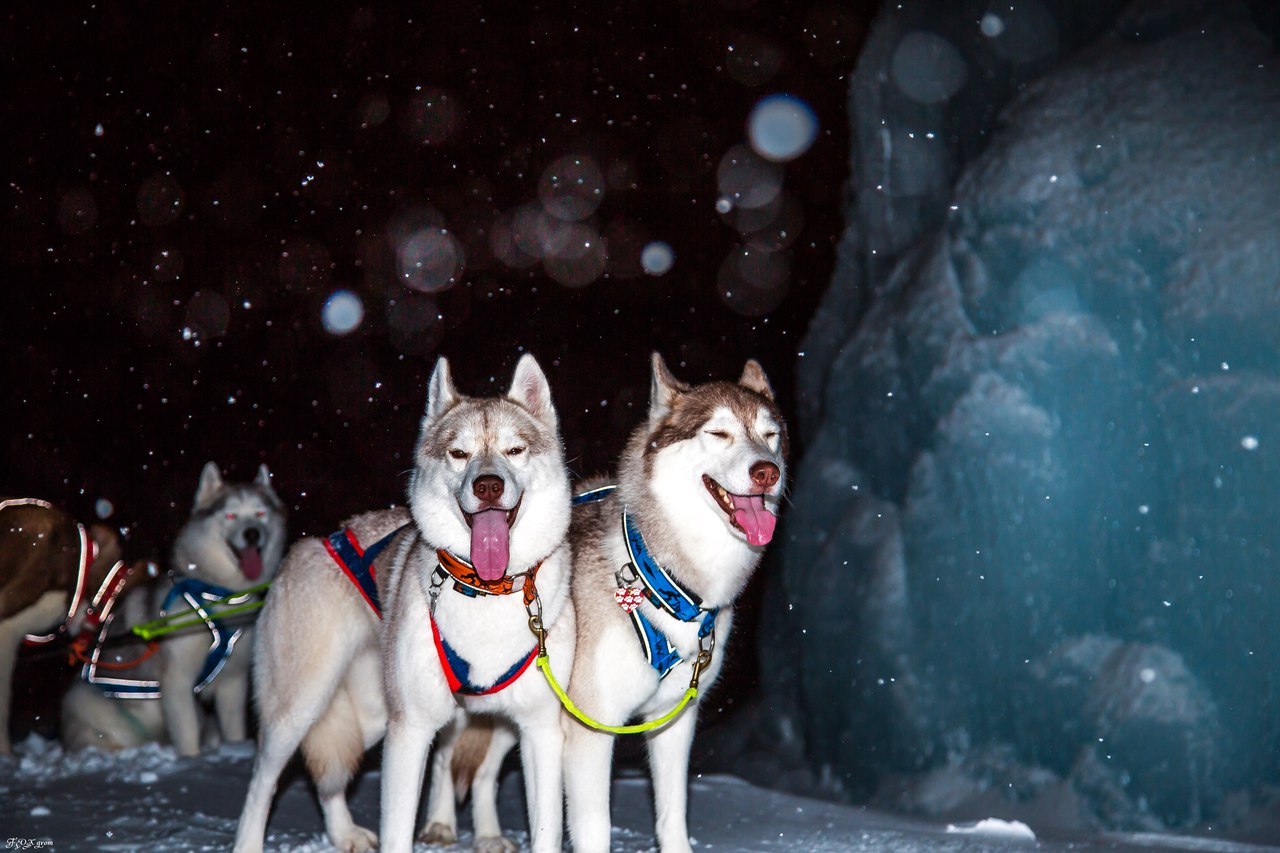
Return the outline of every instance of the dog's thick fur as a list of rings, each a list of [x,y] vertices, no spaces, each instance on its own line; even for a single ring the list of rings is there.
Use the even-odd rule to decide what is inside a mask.
[[[568,590],[569,554],[564,542],[569,522],[569,489],[555,412],[546,378],[532,356],[523,356],[512,385],[505,398],[465,398],[455,390],[447,361],[440,358],[431,377],[428,402],[415,452],[408,508],[366,513],[345,523],[366,546],[410,520],[414,523],[382,552],[376,563],[382,623],[327,554],[320,539],[304,539],[292,548],[260,619],[255,674],[260,720],[260,747],[234,847],[242,853],[261,850],[270,804],[281,769],[300,744],[318,791],[328,834],[340,851],[372,850],[379,839],[353,822],[344,791],[364,751],[385,734],[380,850],[397,853],[410,851],[428,749],[439,731],[446,730],[435,761],[435,801],[421,837],[446,843],[457,837],[448,772],[452,733],[461,714],[498,714],[515,722],[523,749],[534,851],[560,851],[562,834],[561,731],[558,700],[532,667],[507,688],[491,695],[458,699],[452,694],[436,652],[431,625],[431,582],[441,548],[476,564],[471,540],[481,511],[505,511],[510,529],[505,574],[516,575],[542,561],[536,582],[557,677],[567,680],[574,655],[574,618]],[[535,645],[521,595],[465,597],[448,582],[439,587],[434,617],[442,636],[471,666],[471,680],[478,685],[491,684]],[[475,814],[477,849],[505,849],[494,812]],[[481,478],[503,483],[498,500],[486,500]]]
[[[620,464],[617,490],[606,500],[574,509],[570,538],[574,553],[573,599],[581,636],[568,693],[578,707],[597,720],[618,725],[632,718],[653,719],[675,706],[688,686],[691,662],[698,654],[697,624],[678,621],[645,601],[642,612],[685,659],[662,681],[646,660],[627,614],[615,603],[616,571],[629,560],[619,517],[624,506],[635,521],[651,554],[685,590],[698,596],[706,608],[721,608],[715,623],[715,653],[700,682],[700,697],[712,688],[722,667],[733,618],[733,605],[762,557],[785,484],[786,429],[765,374],[755,361],[748,361],[738,383],[714,382],[691,387],[674,379],[657,353],[652,358],[651,398],[647,421],[631,435]],[[567,727],[565,774],[570,836],[576,852],[608,851],[610,843],[609,798],[613,737],[572,722]],[[686,821],[687,771],[698,706],[691,704],[675,721],[646,737],[655,796],[657,841],[663,853],[690,851]],[[706,477],[734,496],[762,495],[768,524],[752,530],[756,545],[718,502]]]
[[[18,651],[26,634],[44,634],[56,628],[66,619],[77,584],[80,567],[80,538],[77,522],[63,511],[42,503],[13,504],[0,510],[0,755],[11,754],[9,727],[12,681]],[[91,596],[100,586],[121,555],[120,536],[109,527],[95,523],[86,530],[99,551],[89,566],[84,586],[86,598],[72,615],[69,631],[74,634]]]
[[[63,701],[63,740],[69,748],[122,749],[166,738],[182,756],[198,755],[202,741],[200,701],[212,701],[221,741],[235,741],[247,738],[248,687],[254,628],[246,626],[217,677],[197,696],[194,690],[210,647],[210,633],[202,628],[179,631],[161,640],[158,654],[126,675],[130,677],[159,680],[161,699],[110,699],[92,685],[77,681]],[[270,471],[261,464],[252,483],[226,483],[214,461],[203,468],[190,517],[179,532],[173,549],[172,568],[175,577],[192,577],[235,592],[271,579],[279,567],[286,539],[286,509],[271,485]],[[126,594],[115,616],[125,626],[156,617],[171,585],[164,582]],[[177,600],[170,612],[194,612],[184,600]],[[126,658],[136,654],[136,649],[112,652]]]

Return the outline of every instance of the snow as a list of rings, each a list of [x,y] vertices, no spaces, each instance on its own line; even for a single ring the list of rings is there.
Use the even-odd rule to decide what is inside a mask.
[[[153,745],[112,755],[90,751],[69,756],[58,744],[31,736],[17,746],[18,759],[0,759],[0,824],[13,842],[34,845],[49,841],[57,851],[128,851],[145,849],[152,853],[226,850],[233,840],[238,814],[251,770],[253,750],[249,744],[226,745],[197,758],[178,758],[169,747]],[[966,827],[940,825],[758,788],[732,776],[697,777],[691,782],[689,821],[695,851],[804,851],[808,853],[948,851],[1023,851],[1033,841],[1037,850],[1201,850],[1248,853],[1266,848],[1211,839],[1148,834],[1038,838],[1024,822],[987,819]],[[333,849],[323,833],[318,806],[302,772],[287,773],[268,830],[268,849],[280,853],[319,853]],[[647,853],[653,850],[651,793],[646,777],[624,771],[613,783],[614,852]],[[524,851],[528,846],[519,773],[506,775],[500,792],[502,819]],[[350,799],[356,820],[376,823],[379,777],[374,758],[371,770],[357,779]],[[460,836],[464,849],[472,840],[464,815]]]

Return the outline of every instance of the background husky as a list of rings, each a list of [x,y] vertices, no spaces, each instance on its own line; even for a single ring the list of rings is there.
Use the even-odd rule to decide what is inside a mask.
[[[221,739],[228,741],[245,739],[252,626],[220,625],[216,635],[203,626],[184,630],[161,639],[157,654],[135,668],[112,675],[132,684],[158,687],[159,699],[154,698],[155,690],[104,685],[101,689],[82,680],[73,685],[63,703],[63,736],[69,747],[123,748],[167,736],[181,756],[198,754],[201,740],[199,700],[212,701]],[[269,469],[261,464],[252,483],[225,483],[216,463],[208,462],[202,471],[191,516],[177,536],[172,559],[173,580],[128,594],[119,606],[116,622],[124,629],[158,615],[168,599],[168,612],[193,611],[194,604],[270,580],[281,560],[286,533],[286,509],[271,485]],[[113,647],[104,660],[137,658],[137,648]],[[174,591],[191,590],[183,596]]]
[[[9,723],[13,671],[19,648],[26,634],[47,634],[65,622],[73,635],[90,597],[102,584],[121,556],[119,534],[100,523],[84,528],[70,516],[46,502],[33,499],[0,499],[0,754],[10,754]]]
[[[260,620],[255,676],[260,717],[260,747],[237,834],[236,851],[261,851],[271,798],[282,767],[300,744],[318,791],[328,834],[340,851],[370,850],[378,843],[373,833],[354,824],[345,801],[345,788],[364,750],[383,736],[382,851],[409,851],[427,752],[436,733],[453,722],[461,703],[467,712],[502,715],[512,719],[520,731],[534,849],[559,851],[562,825],[561,732],[558,702],[537,672],[525,671],[497,693],[456,698],[438,654],[434,630],[470,667],[463,677],[479,690],[495,684],[535,647],[522,594],[467,595],[437,574],[441,550],[470,562],[481,582],[498,584],[537,565],[536,585],[557,677],[567,679],[574,652],[573,610],[567,593],[569,488],[550,390],[538,364],[528,354],[519,361],[510,391],[504,398],[476,399],[457,394],[446,359],[439,359],[431,378],[427,407],[415,452],[408,508],[359,515],[345,524],[364,549],[411,521],[376,557],[376,599],[384,617],[380,655],[378,617],[358,587],[343,574],[320,539],[304,539],[291,549]],[[422,834],[439,842],[455,838],[452,796],[439,796]],[[503,849],[494,811],[476,813],[477,849]],[[448,773],[437,774],[436,788],[448,789]],[[437,760],[448,767],[447,745]]]
[[[674,379],[659,355],[653,354],[649,419],[631,435],[620,464],[617,489],[604,500],[575,508],[570,537],[574,553],[573,598],[582,637],[590,640],[579,643],[569,695],[584,712],[603,723],[621,724],[633,717],[652,719],[673,708],[689,685],[690,662],[698,655],[702,619],[714,619],[714,652],[699,686],[704,696],[722,667],[733,616],[732,603],[742,591],[772,537],[784,482],[787,435],[765,374],[755,361],[748,361],[738,383],[716,382],[691,387]],[[565,770],[570,833],[575,851],[608,851],[610,840],[609,791],[613,737],[571,722],[566,735]],[[638,610],[682,659],[664,678],[649,660],[633,619],[616,601],[619,568],[632,562],[622,520],[623,511],[630,515],[649,555],[698,606],[698,616],[682,622],[646,598]],[[655,795],[657,840],[664,853],[689,850],[686,819],[688,757],[696,721],[696,705],[689,706],[677,719],[647,739]]]

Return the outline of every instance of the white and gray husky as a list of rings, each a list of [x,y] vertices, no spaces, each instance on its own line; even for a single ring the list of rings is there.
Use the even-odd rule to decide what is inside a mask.
[[[62,738],[69,748],[121,749],[167,738],[181,755],[197,755],[202,742],[200,702],[212,702],[221,741],[246,739],[250,652],[254,631],[248,625],[216,618],[213,602],[230,597],[233,603],[242,603],[233,594],[271,579],[280,562],[286,538],[286,509],[271,485],[270,471],[261,464],[252,483],[226,483],[217,464],[209,461],[202,470],[191,515],[178,534],[173,551],[171,580],[127,593],[104,622],[100,644],[63,701]],[[153,657],[124,642],[129,626],[158,616],[189,613],[191,626],[161,639]]]
[[[653,719],[676,705],[690,684],[690,671],[700,652],[711,652],[700,680],[701,692],[712,687],[722,667],[734,606],[772,537],[785,480],[786,430],[766,376],[757,361],[749,360],[738,382],[712,382],[691,387],[674,379],[659,355],[653,354],[648,420],[632,434],[621,459],[616,491],[574,510],[570,539],[574,554],[573,600],[583,641],[578,646],[569,693],[574,703],[596,721],[618,725],[631,718]],[[610,843],[609,791],[613,736],[573,723],[566,732],[565,773],[570,835],[576,852],[608,851]],[[671,723],[647,736],[656,812],[656,838],[663,853],[689,850],[686,814],[688,760],[695,727],[696,705],[691,705]]]
[[[434,765],[447,786],[450,739],[460,716],[472,713],[506,717],[519,730],[534,851],[560,851],[562,831],[562,733],[559,701],[532,665],[537,645],[528,617],[540,612],[557,678],[567,680],[574,656],[574,621],[568,586],[569,485],[549,385],[535,360],[527,354],[519,361],[509,393],[499,398],[470,398],[457,393],[445,358],[433,370],[409,488],[409,507],[368,513],[354,518],[329,539],[303,539],[291,549],[261,616],[255,659],[255,684],[260,715],[259,751],[238,830],[236,851],[261,851],[272,796],[282,767],[300,745],[317,788],[328,834],[340,851],[370,850],[379,842],[372,832],[353,823],[344,791],[364,751],[386,734],[383,751],[381,851],[404,853],[411,848],[427,753],[438,731],[447,730]],[[443,842],[455,838],[452,796],[438,797],[421,837]],[[504,849],[495,814],[476,814],[477,849]]]
[[[589,718],[612,727],[633,719],[654,720],[676,707],[690,685],[695,661],[700,665],[699,693],[712,687],[721,669],[733,617],[733,607],[772,538],[784,486],[788,441],[785,426],[762,367],[750,359],[737,383],[715,382],[691,386],[675,380],[658,354],[653,354],[649,417],[632,435],[622,456],[616,486],[601,481],[584,484],[575,502],[569,537],[574,559],[572,597],[580,634],[568,696]],[[614,736],[566,719],[565,772],[570,837],[575,851],[608,851],[610,844],[609,790]],[[686,815],[687,774],[697,706],[691,703],[672,722],[646,735],[656,802],[656,837],[663,853],[689,850]],[[495,736],[487,751],[471,749],[476,756],[459,777],[474,773],[473,810],[493,810],[483,799],[496,787],[494,778],[510,742]]]

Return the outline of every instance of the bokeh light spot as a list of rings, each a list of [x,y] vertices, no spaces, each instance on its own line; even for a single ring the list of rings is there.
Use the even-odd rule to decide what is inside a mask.
[[[641,254],[641,265],[646,273],[653,276],[661,276],[670,270],[674,263],[674,253],[670,245],[662,241],[653,241],[645,246]]]
[[[719,188],[722,198],[739,207],[755,208],[768,204],[778,195],[783,182],[783,168],[778,164],[767,160],[756,154],[746,144],[738,144],[728,150],[719,164],[717,174]],[[721,205],[717,202],[717,211],[721,213]]]
[[[755,152],[772,161],[785,162],[794,159],[808,150],[815,140],[818,132],[818,123],[814,112],[803,100],[789,95],[771,95],[759,101],[752,110],[748,119],[748,136]]]
[[[348,290],[336,290],[326,299],[321,312],[322,324],[327,332],[336,336],[346,335],[356,329],[362,322],[364,315],[363,303],[358,295]]]
[[[539,182],[539,196],[546,211],[556,218],[567,221],[577,221],[585,219],[595,212],[603,200],[605,192],[605,180],[602,172],[594,160],[586,156],[570,155],[556,160],[543,173]]]

